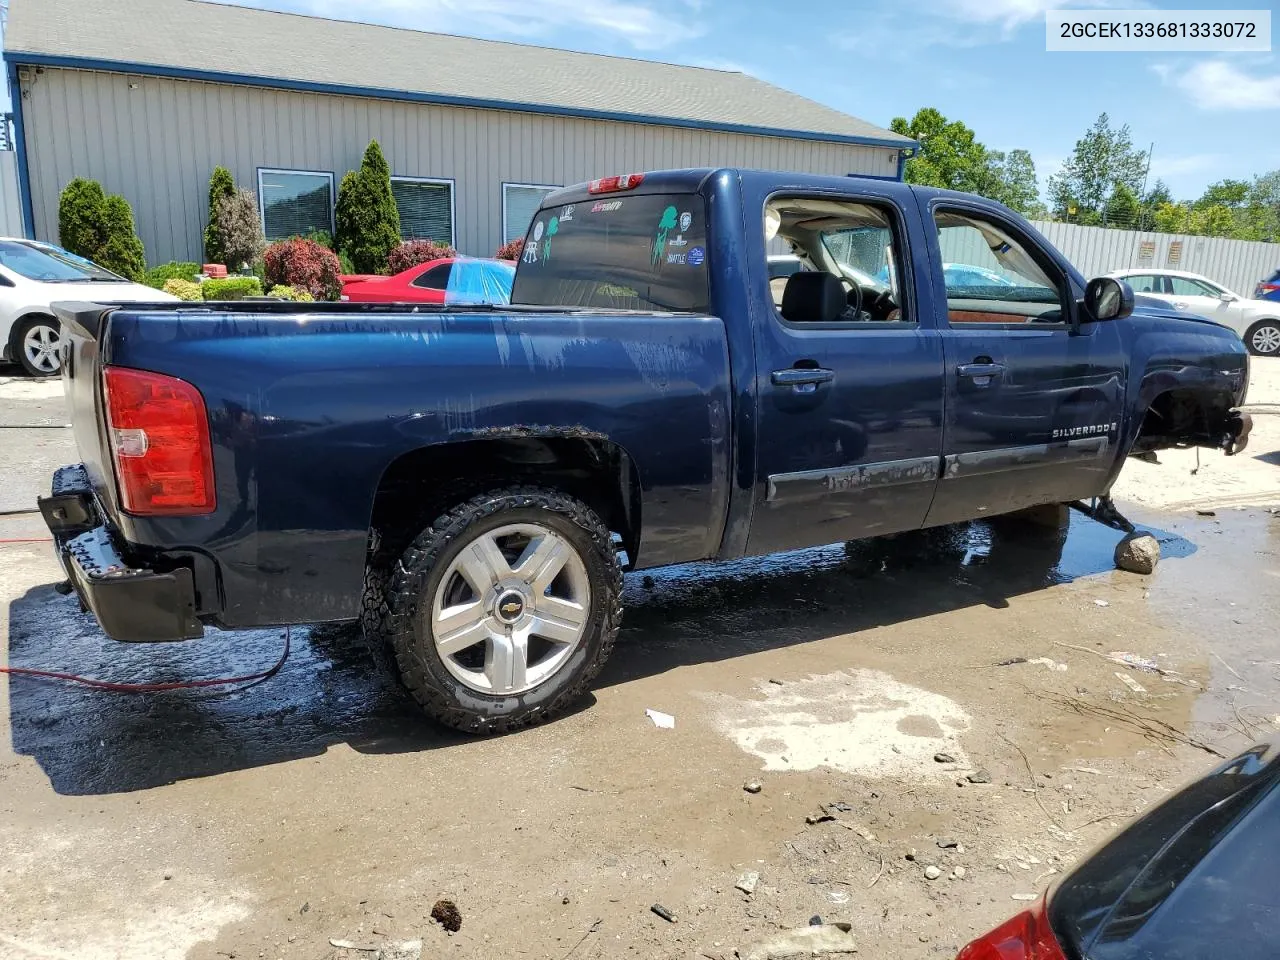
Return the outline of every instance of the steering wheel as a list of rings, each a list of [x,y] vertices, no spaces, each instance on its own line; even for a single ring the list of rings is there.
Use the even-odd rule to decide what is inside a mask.
[[[847,308],[845,314],[851,313],[854,319],[858,319],[862,311],[863,305],[863,293],[861,287],[855,282],[845,277],[841,277],[842,282],[849,288],[846,297]]]
[[[898,309],[897,305],[890,290],[874,291],[864,298],[864,307],[876,322],[884,322],[890,320]]]

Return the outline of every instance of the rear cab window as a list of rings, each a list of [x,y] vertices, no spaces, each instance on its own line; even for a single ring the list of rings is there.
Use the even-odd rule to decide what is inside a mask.
[[[707,312],[709,303],[705,202],[696,194],[616,194],[596,195],[585,201],[544,207],[537,213],[528,231],[516,271],[511,298],[512,304],[584,307],[619,310]]]

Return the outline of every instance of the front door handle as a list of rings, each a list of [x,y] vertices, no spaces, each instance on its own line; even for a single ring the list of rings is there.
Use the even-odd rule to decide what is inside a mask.
[[[992,362],[974,362],[957,366],[957,374],[962,377],[977,379],[995,377],[1001,375],[1005,368],[1003,364]]]
[[[834,371],[826,368],[800,368],[794,367],[780,370],[776,370],[771,373],[771,382],[776,386],[790,386],[794,387],[811,386],[829,382],[834,379]]]

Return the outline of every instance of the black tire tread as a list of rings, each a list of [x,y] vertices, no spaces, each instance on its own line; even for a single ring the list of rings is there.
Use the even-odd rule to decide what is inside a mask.
[[[411,542],[385,580],[372,571],[366,589],[361,622],[388,641],[398,663],[401,680],[422,710],[442,725],[469,733],[504,734],[541,723],[553,718],[584,694],[588,685],[598,675],[611,652],[621,623],[622,571],[615,558],[610,532],[594,512],[577,500],[554,489],[519,485],[489,491],[466,500],[438,517]],[[609,579],[599,649],[577,680],[539,710],[510,718],[486,718],[482,722],[458,706],[433,685],[413,649],[415,639],[413,623],[425,585],[439,555],[464,534],[476,522],[506,510],[532,508],[559,514],[587,533],[595,549],[605,558]]]

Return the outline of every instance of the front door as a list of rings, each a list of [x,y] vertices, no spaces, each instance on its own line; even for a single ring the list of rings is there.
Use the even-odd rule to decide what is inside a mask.
[[[1071,319],[1080,290],[1067,267],[1012,219],[994,210],[960,201],[942,200],[932,203],[929,214],[936,229],[934,282],[945,354],[947,399],[942,476],[927,522],[934,525],[1008,512],[1032,505],[1091,497],[1102,493],[1119,438],[1126,365],[1117,329],[1110,323],[1088,322],[1073,330]]]
[[[1166,275],[1163,279],[1169,299],[1175,309],[1210,319],[1225,326],[1238,330],[1242,328],[1243,310],[1239,300],[1223,288],[1218,288],[1196,278]]]
[[[758,430],[756,494],[747,551],[758,554],[921,527],[936,488],[942,444],[943,357],[941,341],[930,316],[922,316],[913,284],[926,266],[925,242],[913,195],[903,184],[862,185],[848,194],[775,195],[766,202],[763,228],[766,240],[751,271],[755,302],[765,305],[754,317]],[[786,247],[800,257],[803,267],[770,293],[764,251]],[[911,263],[912,250],[919,252],[919,263]]]

